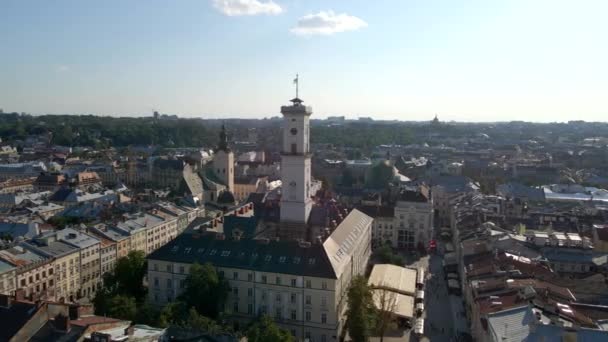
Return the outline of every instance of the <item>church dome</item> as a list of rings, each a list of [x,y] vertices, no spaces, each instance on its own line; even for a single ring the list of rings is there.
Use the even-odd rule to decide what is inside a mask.
[[[233,205],[236,201],[234,196],[232,192],[228,190],[226,190],[221,192],[217,199],[218,204],[231,204]]]

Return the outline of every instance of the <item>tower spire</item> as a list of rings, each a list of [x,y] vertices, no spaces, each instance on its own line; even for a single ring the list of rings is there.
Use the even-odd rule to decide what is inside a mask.
[[[222,123],[221,131],[220,132],[219,136],[219,140],[217,149],[220,150],[229,151],[228,142],[228,137],[226,131],[225,123]]]

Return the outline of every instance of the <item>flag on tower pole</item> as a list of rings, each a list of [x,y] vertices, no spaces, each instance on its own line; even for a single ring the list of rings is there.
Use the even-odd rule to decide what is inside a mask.
[[[298,98],[299,84],[299,76],[297,73],[296,76],[294,80],[293,81],[293,82],[296,86],[296,98]]]

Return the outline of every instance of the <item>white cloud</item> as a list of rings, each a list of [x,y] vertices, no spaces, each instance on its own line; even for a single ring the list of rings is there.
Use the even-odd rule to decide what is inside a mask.
[[[311,14],[301,17],[298,21],[295,27],[290,30],[293,33],[299,35],[313,35],[317,34],[322,35],[330,35],[335,33],[356,30],[367,26],[367,23],[360,18],[343,13],[341,14],[336,14],[332,10],[328,11],[321,11],[315,14]]]
[[[275,15],[282,13],[283,9],[276,3],[271,0],[266,1],[252,0],[213,0],[213,6],[222,13],[228,16],[235,16],[258,15],[262,14]]]

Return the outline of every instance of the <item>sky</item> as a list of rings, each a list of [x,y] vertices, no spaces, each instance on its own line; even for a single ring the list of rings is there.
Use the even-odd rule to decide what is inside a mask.
[[[436,113],[441,121],[502,121],[519,120],[549,122],[575,120],[608,121],[608,1],[514,0],[203,0],[122,0],[87,1],[81,0],[0,0],[0,107],[6,112],[89,114],[121,116],[149,116],[153,110],[190,117],[217,118],[230,117],[259,118],[279,115],[280,106],[295,96],[293,78],[299,73],[301,98],[313,108],[315,118],[336,115],[420,121],[431,120]]]

